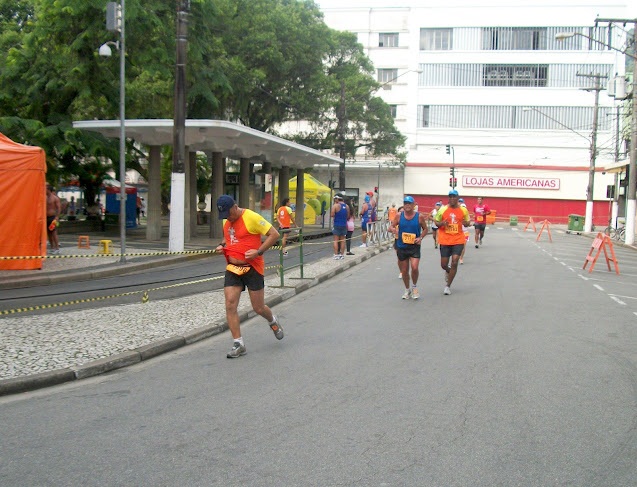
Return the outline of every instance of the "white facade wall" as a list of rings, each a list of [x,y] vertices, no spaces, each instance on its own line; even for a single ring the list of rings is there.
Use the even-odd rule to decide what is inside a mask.
[[[591,0],[546,2],[523,0],[515,2],[492,0],[481,7],[477,2],[451,0],[440,2],[405,0],[390,7],[390,2],[351,0],[318,0],[327,24],[332,28],[355,32],[377,69],[397,69],[398,79],[378,92],[387,103],[397,105],[396,126],[407,137],[408,161],[404,178],[404,192],[409,194],[432,195],[445,194],[449,188],[449,171],[453,156],[446,154],[446,144],[453,145],[458,188],[464,196],[479,195],[513,198],[539,198],[573,200],[586,200],[592,117],[580,126],[570,127],[572,131],[559,128],[469,128],[451,119],[432,119],[428,127],[418,127],[418,106],[491,106],[516,107],[516,117],[543,117],[522,107],[536,107],[539,111],[552,107],[594,107],[594,92],[581,90],[578,86],[558,86],[547,87],[423,86],[423,75],[416,70],[433,65],[514,64],[551,65],[548,77],[572,65],[611,65],[615,73],[624,74],[624,56],[612,50],[566,50],[554,40],[554,32],[575,30],[594,25],[595,18],[631,18],[627,2],[606,3]],[[482,50],[481,31],[482,27],[553,27],[545,50]],[[462,187],[462,176],[499,177],[555,178],[559,179],[559,190],[542,190]],[[611,164],[615,157],[615,122],[600,114],[600,126],[597,137],[598,152],[596,166],[600,168]],[[420,50],[420,28],[453,28],[453,50]],[[594,194],[596,200],[605,199],[607,185],[614,183],[613,175],[596,172]],[[399,47],[378,47],[379,33],[399,33]],[[617,102],[601,91],[598,104],[614,113]],[[623,34],[617,30],[614,41],[621,45]],[[591,82],[582,78],[582,86],[590,86]]]

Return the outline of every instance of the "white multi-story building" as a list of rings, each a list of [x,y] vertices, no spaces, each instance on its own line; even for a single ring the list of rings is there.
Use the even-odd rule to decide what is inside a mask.
[[[398,129],[407,137],[408,160],[404,172],[404,193],[413,195],[421,207],[429,209],[436,200],[446,200],[453,168],[457,189],[470,206],[481,195],[500,216],[532,216],[537,221],[547,218],[553,223],[564,222],[570,213],[584,215],[591,169],[594,162],[594,224],[604,226],[610,217],[606,186],[615,184],[614,175],[602,171],[615,160],[625,158],[625,148],[617,134],[627,109],[607,93],[608,80],[626,75],[624,55],[603,45],[608,44],[621,51],[626,44],[628,25],[601,23],[595,27],[595,18],[627,18],[628,2],[570,1],[489,0],[484,2],[453,0],[434,2],[419,0],[318,0],[329,27],[355,32],[377,69],[378,81],[385,84],[378,94],[391,106]],[[576,36],[557,41],[557,33],[576,32]],[[598,97],[597,129],[594,135],[596,101]]]

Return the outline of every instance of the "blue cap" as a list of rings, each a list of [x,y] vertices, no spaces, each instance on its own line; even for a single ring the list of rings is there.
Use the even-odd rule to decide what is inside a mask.
[[[442,202],[440,201],[439,201],[435,203],[435,206],[442,206]]]
[[[370,196],[368,195],[366,195],[364,199],[365,203],[371,202],[370,201]]]
[[[464,199],[463,198],[459,198],[459,200],[457,200],[461,203],[464,203]]]
[[[230,209],[235,205],[235,201],[231,196],[227,195],[223,195],[218,198],[217,202],[217,206],[219,213],[219,218],[220,220],[228,218]]]
[[[458,196],[458,191],[454,189],[455,190],[450,190],[448,194],[450,196]]]
[[[415,201],[412,196],[405,196],[403,201],[404,203],[408,203],[412,204],[416,202]]]

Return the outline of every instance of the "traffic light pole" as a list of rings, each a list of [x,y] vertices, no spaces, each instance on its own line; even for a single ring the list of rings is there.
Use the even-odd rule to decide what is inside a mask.
[[[446,146],[446,153],[452,155],[452,165],[450,171],[451,178],[450,179],[450,185],[452,189],[455,189],[457,181],[455,174],[455,152],[454,147],[448,144]]]

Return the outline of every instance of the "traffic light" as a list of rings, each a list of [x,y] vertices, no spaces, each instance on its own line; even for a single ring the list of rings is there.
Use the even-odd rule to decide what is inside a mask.
[[[451,147],[448,143],[446,146],[446,153],[449,154],[451,153]]]
[[[454,168],[450,168],[450,174],[453,178],[455,172]]]
[[[453,177],[450,177],[449,179],[449,183],[450,187],[455,188],[457,185],[457,178]]]
[[[374,187],[374,193],[378,193],[378,187]]]

